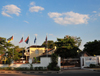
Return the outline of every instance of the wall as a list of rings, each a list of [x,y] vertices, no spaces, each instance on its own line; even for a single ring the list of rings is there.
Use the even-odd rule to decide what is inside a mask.
[[[33,64],[33,67],[47,67],[51,61],[51,58],[49,57],[41,57],[40,61],[41,59],[41,63],[37,64]],[[10,67],[27,67],[29,68],[30,66],[30,64],[11,64]],[[61,66],[60,63],[61,59],[62,58],[58,57],[58,64],[59,68]],[[0,64],[0,67],[9,67],[8,65],[4,64]]]
[[[45,47],[30,47],[30,58],[34,59],[32,58],[35,57],[42,55],[45,51]],[[40,51],[38,52],[40,53],[36,53],[36,50]]]
[[[100,58],[99,60],[100,56],[94,56],[96,57],[92,56],[88,56],[90,57],[80,57],[80,62],[81,68],[88,67],[89,67],[90,64],[94,64],[98,65],[100,62]]]

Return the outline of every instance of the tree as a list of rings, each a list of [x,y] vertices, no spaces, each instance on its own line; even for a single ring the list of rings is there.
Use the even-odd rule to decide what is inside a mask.
[[[80,47],[77,45],[78,43],[75,38],[71,37],[72,36],[67,36],[66,38],[66,35],[63,39],[57,38],[57,42],[55,42],[55,44],[57,48],[58,49],[54,52],[57,54],[61,56],[62,58],[75,57],[78,55],[77,50],[81,50],[77,47]]]
[[[55,41],[50,40],[46,42],[48,43],[46,44],[45,40],[42,45],[42,46],[47,47],[50,49],[53,49],[55,45],[54,42]]]
[[[19,46],[15,46],[14,49],[14,59],[13,57],[14,61],[16,61],[20,59],[20,57],[22,57],[23,52],[24,48],[20,48]]]
[[[12,59],[16,61],[21,58],[19,57],[23,55],[19,53],[19,52],[23,50],[23,48],[19,48],[19,46],[14,46],[13,44],[6,42],[6,38],[0,37],[0,54],[4,54],[4,56],[1,57],[5,57],[6,55],[5,54],[8,53],[7,58],[8,64],[11,64],[11,61]],[[13,53],[14,50],[14,54]],[[14,55],[14,57],[12,56]]]
[[[81,43],[82,39],[81,41],[80,37],[69,36],[67,35],[63,38],[67,38],[71,37],[73,40],[74,38],[74,40],[76,44],[74,44],[78,46],[76,47],[79,47]]]
[[[89,53],[89,54],[93,56],[96,55],[100,55],[100,40],[93,40],[95,41],[90,41],[85,44],[84,47],[83,51],[85,51]]]
[[[6,51],[8,49],[14,46],[13,44],[9,43],[6,42],[6,38],[0,37],[0,54],[4,54]]]

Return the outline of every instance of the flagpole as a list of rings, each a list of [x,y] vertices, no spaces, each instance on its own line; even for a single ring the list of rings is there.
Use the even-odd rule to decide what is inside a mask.
[[[30,57],[30,39],[29,40],[29,59]],[[30,38],[30,36],[28,37]]]
[[[48,39],[47,41],[46,50],[47,56],[48,58]],[[48,33],[47,36],[45,37],[48,37]]]
[[[13,48],[13,59],[14,57],[14,46]],[[13,36],[13,45],[14,43],[14,34]]]
[[[37,40],[37,35],[35,34],[34,44],[34,46],[36,42],[36,51],[35,49],[36,56],[35,56],[37,59],[37,45],[36,38]]]
[[[23,57],[23,49],[24,51],[23,46],[23,41],[22,43],[22,50],[23,48],[22,53],[22,59]],[[22,35],[22,39],[24,36],[25,35]],[[22,61],[23,63],[23,58]]]
[[[13,48],[13,59],[14,57],[14,46]],[[13,36],[13,45],[14,43],[14,34]],[[16,34],[16,33],[15,32],[15,34]]]
[[[36,51],[39,51],[37,50],[37,42],[36,42]],[[37,35],[36,35],[36,39],[37,39]],[[37,57],[36,57],[36,60],[37,60]],[[38,55],[37,56],[38,56]]]

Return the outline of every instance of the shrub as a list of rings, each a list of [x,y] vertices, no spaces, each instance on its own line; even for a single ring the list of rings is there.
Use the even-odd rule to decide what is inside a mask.
[[[47,66],[48,70],[60,71],[59,70],[61,69],[57,66],[53,66],[55,65],[52,63],[51,63]]]
[[[53,63],[49,63],[48,67],[47,65],[48,70],[53,70],[53,65],[54,67]]]
[[[34,65],[30,64],[30,70],[33,70],[33,66]]]
[[[90,64],[90,68],[93,68],[97,66],[94,64]]]
[[[48,66],[47,65],[48,70],[60,70],[60,69],[57,65],[58,60],[58,56],[56,54],[52,54],[51,60],[51,64],[50,62]]]
[[[9,64],[10,65],[12,61],[11,58],[7,58],[7,64]]]
[[[43,67],[38,67],[38,70],[43,70]]]
[[[47,69],[47,67],[44,67],[43,70],[46,71]]]
[[[59,71],[61,69],[57,66],[55,67],[54,68],[55,71]]]
[[[12,70],[12,68],[11,67],[7,67],[7,70]]]
[[[35,67],[34,70],[36,70],[36,71],[40,69],[37,67]]]

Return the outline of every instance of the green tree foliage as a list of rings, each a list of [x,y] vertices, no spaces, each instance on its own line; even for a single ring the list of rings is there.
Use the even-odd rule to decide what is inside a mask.
[[[0,38],[0,54],[2,54],[5,50],[4,46],[6,45],[4,44],[6,39],[1,37]]]
[[[47,41],[47,45],[45,41],[43,42],[42,46],[47,47],[50,49],[53,49],[55,45],[55,44],[52,40],[48,40],[50,41]]]
[[[100,55],[100,40],[96,40],[88,42],[84,45],[84,47],[83,51],[85,51],[89,53],[89,54],[93,56],[94,55]]]
[[[67,35],[63,38],[67,38],[72,37],[70,38],[74,39],[75,44],[78,48],[80,46],[82,39],[81,41],[80,37],[69,36]]]
[[[50,70],[59,70],[61,69],[57,66],[58,60],[58,56],[56,54],[52,54],[51,59],[51,63],[48,63],[50,64],[46,67]]]
[[[19,48],[19,46],[14,46],[13,44],[6,42],[6,38],[0,37],[0,54],[4,54],[8,53],[7,58],[8,63],[10,64],[12,59],[16,61],[21,58],[19,57],[22,56],[22,53],[18,53],[23,50],[23,48]],[[2,57],[4,57],[3,55]],[[14,56],[13,57],[13,55],[14,55]]]
[[[76,45],[79,43],[75,40],[77,39],[70,36],[66,36],[62,39],[58,38],[57,41],[58,42],[55,42],[57,48],[58,49],[54,52],[59,55],[63,58],[74,57],[76,57],[78,53],[77,54],[77,50],[81,50],[77,47],[79,47],[79,45]],[[80,40],[81,40],[81,39],[80,38]]]
[[[9,43],[6,42],[6,38],[0,37],[0,54],[2,54],[6,52],[6,50],[14,46],[13,44]]]

